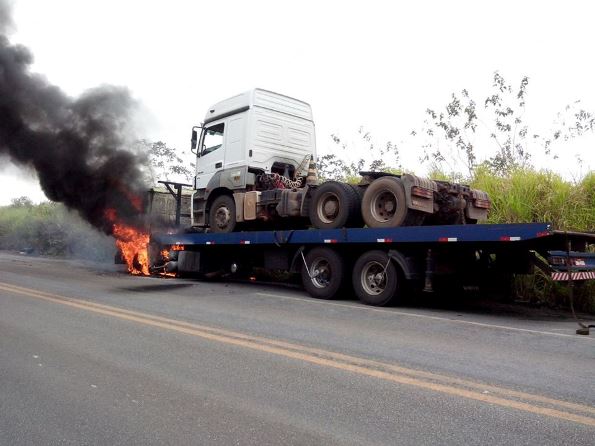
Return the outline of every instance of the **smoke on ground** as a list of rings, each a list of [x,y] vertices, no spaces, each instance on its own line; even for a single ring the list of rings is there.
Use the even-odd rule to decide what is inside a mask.
[[[52,201],[64,203],[68,208],[76,210],[94,226],[111,235],[112,222],[106,215],[115,213],[120,221],[139,226],[141,208],[140,197],[145,189],[143,167],[146,162],[143,155],[133,153],[127,149],[131,138],[129,118],[135,105],[127,89],[113,86],[103,86],[89,90],[77,98],[71,98],[40,75],[31,72],[32,54],[25,46],[11,44],[6,34],[11,24],[10,8],[6,0],[0,0],[0,156],[7,155],[13,163],[35,170],[44,193]],[[73,65],[77,61],[73,54]]]

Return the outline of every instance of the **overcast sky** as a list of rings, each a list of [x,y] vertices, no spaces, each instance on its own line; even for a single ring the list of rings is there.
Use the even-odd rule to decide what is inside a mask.
[[[400,141],[423,121],[425,108],[445,105],[452,92],[465,88],[481,99],[490,89],[493,72],[499,70],[506,78],[517,83],[523,74],[530,76],[527,118],[545,128],[565,105],[580,98],[585,109],[595,110],[595,67],[593,52],[593,2],[451,1],[382,2],[378,1],[234,1],[38,0],[18,0],[14,2],[15,31],[9,38],[28,47],[35,55],[34,69],[73,96],[88,88],[105,83],[127,86],[143,107],[141,136],[187,151],[191,127],[201,121],[210,104],[253,87],[262,87],[304,100],[312,105],[317,129],[318,152],[325,153],[335,149],[329,136],[332,132],[351,139],[362,124],[380,141]],[[13,196],[28,195],[38,201],[44,197],[36,186],[25,180],[25,173],[5,168],[1,174],[0,204],[8,203]],[[580,153],[584,164],[578,167],[573,156],[565,156],[565,162],[550,166],[571,177],[595,168],[595,148],[591,137],[565,150]],[[406,146],[402,164],[421,173],[415,148]]]

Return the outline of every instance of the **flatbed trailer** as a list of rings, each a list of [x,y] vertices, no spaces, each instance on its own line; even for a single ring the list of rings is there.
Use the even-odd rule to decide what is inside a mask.
[[[528,223],[524,224],[486,224],[400,227],[379,229],[362,228],[255,231],[224,233],[195,232],[155,233],[151,236],[150,253],[153,271],[175,273],[179,275],[229,275],[248,274],[258,268],[270,271],[283,271],[300,274],[304,288],[312,297],[330,299],[354,293],[363,303],[381,306],[397,302],[414,290],[431,292],[442,284],[472,285],[483,287],[492,287],[501,284],[505,275],[529,273],[537,266],[557,280],[581,281],[595,279],[595,253],[588,248],[595,243],[595,233],[559,232],[546,223]]]

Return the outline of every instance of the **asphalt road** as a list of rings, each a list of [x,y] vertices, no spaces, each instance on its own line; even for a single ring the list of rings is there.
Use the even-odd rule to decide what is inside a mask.
[[[0,445],[211,444],[310,444],[315,445],[350,444],[508,444],[595,445],[595,336],[575,336],[575,323],[565,315],[520,307],[493,305],[462,300],[453,303],[423,302],[404,308],[373,309],[349,300],[327,302],[311,299],[301,290],[280,286],[202,282],[190,280],[131,277],[112,267],[0,253]]]

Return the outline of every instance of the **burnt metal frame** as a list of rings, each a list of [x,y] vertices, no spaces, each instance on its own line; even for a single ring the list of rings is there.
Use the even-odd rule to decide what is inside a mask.
[[[176,227],[180,227],[181,208],[182,187],[194,187],[190,184],[168,181],[159,181],[157,182],[165,185],[169,193],[175,198],[176,202],[176,208],[175,221]],[[171,187],[174,186],[175,192]]]

